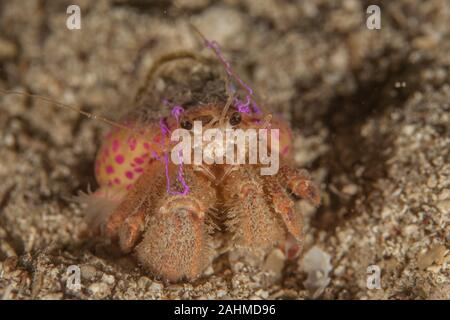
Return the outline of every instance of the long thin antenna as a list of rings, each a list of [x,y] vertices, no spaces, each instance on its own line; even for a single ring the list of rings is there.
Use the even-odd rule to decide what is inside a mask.
[[[85,111],[80,108],[70,105],[62,103],[40,95],[23,92],[7,90],[0,89],[0,93],[2,93],[6,95],[9,94],[25,96],[44,101],[50,104],[53,104],[61,108],[70,110],[78,113],[90,119],[98,120],[102,122],[115,127],[132,131],[132,129],[99,115]]]
[[[191,16],[187,15],[175,2],[171,4],[183,14],[186,18],[188,23],[191,27],[199,36],[203,41],[205,46],[212,49],[215,53],[218,59],[225,68],[225,70],[228,74],[230,76],[235,79],[241,88],[248,93],[253,100],[254,94],[252,89],[236,74],[232,68],[230,63],[224,58],[217,43],[208,39],[191,20]]]
[[[234,71],[231,65],[227,59],[223,55],[217,42],[207,39],[205,35],[188,19],[188,22],[192,28],[200,37],[203,40],[206,47],[212,49],[220,62],[224,67],[227,74],[236,81],[240,88],[245,91],[249,100],[251,101],[252,105],[256,112],[260,112],[257,101],[252,88],[242,80],[240,76]]]
[[[190,24],[193,29],[202,39],[207,47],[212,49],[215,53],[218,58],[218,59],[225,68],[225,71],[233,78],[234,78],[239,85],[244,90],[252,97],[253,97],[253,91],[248,85],[244,83],[241,79],[235,72],[232,68],[230,63],[223,57],[221,53],[217,43],[206,38],[206,37],[190,20],[189,22]]]
[[[232,103],[234,98],[234,94],[230,89],[230,78],[227,76],[225,79],[226,93],[227,91],[228,97],[227,101],[222,111],[219,121],[219,126],[221,127],[228,111],[228,110]]]

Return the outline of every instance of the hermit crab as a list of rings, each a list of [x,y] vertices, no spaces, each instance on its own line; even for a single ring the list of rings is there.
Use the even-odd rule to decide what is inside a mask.
[[[306,171],[294,168],[292,158],[292,134],[288,124],[275,116],[257,102],[252,90],[234,71],[222,55],[216,42],[206,42],[216,55],[216,60],[185,52],[163,57],[150,70],[148,78],[132,103],[133,108],[120,119],[119,124],[106,137],[98,152],[95,164],[95,172],[99,187],[95,192],[83,196],[93,228],[101,234],[117,242],[123,253],[132,253],[143,267],[154,275],[168,281],[192,280],[198,278],[214,259],[213,239],[219,237],[223,238],[222,248],[249,250],[268,250],[278,246],[287,250],[290,256],[300,249],[302,240],[302,214],[295,209],[294,197],[302,197],[317,205],[320,201],[319,190]],[[244,164],[230,165],[225,163],[177,164],[171,161],[170,154],[173,144],[170,134],[181,128],[193,133],[194,122],[200,122],[204,128],[229,129],[277,129],[279,141],[277,147],[269,143],[269,154],[279,153],[280,163],[278,173],[271,175],[260,175],[261,164]]]

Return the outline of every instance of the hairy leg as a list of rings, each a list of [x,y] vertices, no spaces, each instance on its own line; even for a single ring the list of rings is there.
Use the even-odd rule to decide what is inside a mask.
[[[286,258],[291,259],[297,257],[301,250],[303,241],[303,218],[301,212],[297,212],[295,206],[294,202],[289,195],[284,187],[280,183],[276,176],[264,176],[266,193],[270,196],[272,205],[274,210],[281,218],[288,231],[285,240],[280,244],[280,248],[284,251]]]
[[[305,170],[294,168],[284,164],[280,169],[279,173],[275,176],[267,177],[271,181],[267,184],[269,188],[268,193],[273,195],[273,202],[277,212],[281,215],[290,233],[283,244],[282,247],[287,258],[290,259],[297,257],[301,251],[303,234],[302,236],[303,221],[301,213],[295,213],[294,204],[288,195],[286,189],[298,197],[302,197],[317,206],[320,204],[320,192],[318,187],[311,179],[309,173]]]
[[[271,201],[265,193],[263,187],[264,181],[260,176],[258,171],[249,166],[242,166],[237,170],[230,173],[223,183],[223,194],[225,205],[227,209],[227,225],[228,229],[233,235],[233,243],[238,247],[242,247],[250,249],[255,249],[259,248],[264,249],[270,248],[283,241],[285,236],[281,220],[277,218],[276,214],[268,203]]]
[[[265,176],[264,178],[265,184],[264,184],[267,195],[269,196],[274,210],[281,218],[290,234],[298,241],[302,241],[302,227],[303,227],[301,214],[295,211],[294,206],[294,202],[289,196],[286,191],[275,176]]]
[[[165,192],[158,197],[149,198],[142,204],[141,209],[145,213],[145,230],[142,237],[142,241],[136,246],[136,255],[141,264],[157,276],[170,281],[177,281],[184,278],[189,279],[197,278],[212,260],[212,254],[210,246],[211,241],[212,223],[209,213],[216,203],[216,193],[210,181],[202,175],[195,173],[191,167],[185,167],[184,177],[190,189],[188,195],[171,195],[166,192],[165,185],[158,187]],[[176,166],[170,165],[171,190],[181,190],[182,187],[176,178],[177,170]]]
[[[311,179],[309,174],[306,170],[302,169],[298,169],[291,167],[287,165],[283,165],[280,169],[277,175],[282,186],[288,189],[297,196],[305,199],[317,206],[320,204],[320,192],[318,187]]]
[[[128,222],[138,219],[142,216],[141,207],[145,200],[154,193],[159,194],[162,186],[159,185],[164,181],[161,176],[161,172],[164,172],[164,165],[159,161],[155,161],[148,164],[144,171],[127,194],[122,201],[108,218],[104,226],[104,232],[109,238],[117,239],[119,235],[119,232],[125,221],[129,218]],[[129,248],[123,248],[126,252]]]

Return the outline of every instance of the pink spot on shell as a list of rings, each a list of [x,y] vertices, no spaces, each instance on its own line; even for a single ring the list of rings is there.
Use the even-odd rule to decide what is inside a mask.
[[[114,181],[115,184],[120,184],[121,183],[119,178],[115,178]]]
[[[161,137],[162,136],[158,135],[154,137],[153,141],[157,143],[160,143],[161,141]]]
[[[133,175],[134,176],[132,172],[130,171],[126,171],[125,176],[129,179],[133,179]]]
[[[115,159],[116,163],[118,164],[122,164],[124,162],[124,158],[123,155],[120,154],[116,156]]]
[[[128,190],[132,189],[133,185],[132,184],[128,184],[126,187],[126,190]]]
[[[137,157],[133,160],[138,164],[143,164],[145,160],[144,159],[140,157]]]
[[[114,168],[111,166],[107,166],[106,169],[107,174],[111,174],[114,173]]]
[[[146,142],[143,144],[143,145],[146,150],[149,150],[150,148],[150,144]]]
[[[138,167],[133,170],[137,173],[139,173],[143,172],[143,168],[139,167]]]
[[[108,183],[109,188],[110,187],[114,184],[110,181]]]
[[[120,146],[120,144],[118,140],[114,140],[112,144],[112,150],[114,153],[117,152]]]

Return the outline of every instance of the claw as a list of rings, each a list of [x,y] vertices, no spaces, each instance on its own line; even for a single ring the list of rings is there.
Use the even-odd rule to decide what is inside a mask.
[[[154,216],[150,219],[147,225],[143,240],[136,248],[136,252],[139,259],[149,270],[172,282],[186,278],[191,280],[197,278],[206,267],[209,262],[210,255],[208,248],[209,237],[208,230],[205,220],[205,213],[201,208],[197,202],[191,199],[184,198],[170,201]]]
[[[285,233],[282,226],[267,202],[267,197],[262,187],[264,183],[259,176],[253,171],[248,168],[243,167],[238,171],[232,172],[225,182],[224,189],[224,194],[225,202],[229,204],[227,228],[234,234],[233,240],[237,246],[250,249],[264,248],[270,248],[282,241]]]
[[[270,195],[272,200],[273,207],[276,213],[281,217],[289,232],[297,241],[301,241],[302,237],[302,222],[301,215],[294,211],[294,202],[290,198],[277,180],[269,176],[266,180],[266,185],[267,191]]]
[[[145,215],[144,211],[138,211],[138,213],[128,217],[120,228],[119,233],[119,245],[121,249],[124,253],[129,253],[133,248],[137,242],[140,237],[143,230],[144,224]]]
[[[299,197],[305,198],[307,200],[311,202],[316,206],[319,206],[321,201],[320,196],[320,192],[318,187],[311,179],[309,175],[306,170],[298,170],[291,168],[287,166],[283,166],[280,170],[280,177],[281,183],[292,191],[292,193]]]

